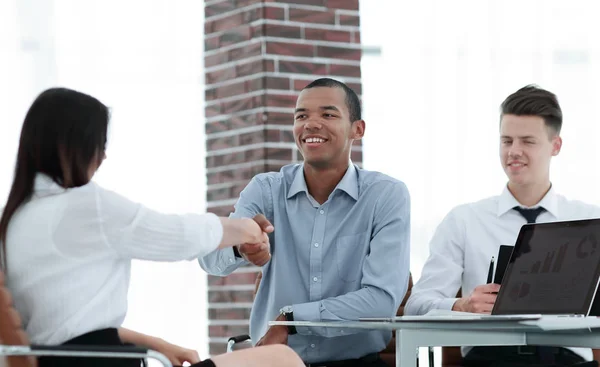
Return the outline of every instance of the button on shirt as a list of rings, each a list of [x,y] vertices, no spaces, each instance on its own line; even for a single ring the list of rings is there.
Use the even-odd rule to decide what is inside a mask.
[[[263,276],[250,317],[250,331],[254,344],[266,333],[269,321],[274,321],[283,306],[292,306],[295,321],[326,321],[357,320],[362,317],[389,317],[394,316],[407,290],[409,270],[410,199],[406,186],[401,182],[380,173],[363,170],[351,164],[344,176],[324,204],[320,205],[308,192],[303,172],[303,165],[284,166],[280,172],[257,175],[243,191],[232,216],[250,218],[259,213],[264,214],[273,224],[276,230],[270,236],[272,259],[262,268]],[[308,363],[356,358],[385,349],[391,337],[391,332],[297,327],[298,334],[289,336],[288,344]],[[216,251],[200,260],[201,267],[210,273],[218,275],[227,275],[246,262],[235,257],[231,249]]]
[[[424,266],[421,277],[413,288],[405,309],[406,315],[422,315],[434,309],[442,309],[451,310],[456,300],[455,296],[461,287],[463,296],[469,295],[475,287],[486,283],[490,258],[497,255],[501,245],[514,245],[521,227],[528,221],[513,207],[521,206],[506,187],[501,195],[454,208],[439,225],[430,243],[430,255]],[[557,194],[552,187],[541,201],[533,207],[542,207],[546,210],[537,217],[536,222],[547,222],[594,218],[600,217],[600,208],[578,201],[571,201]],[[592,359],[591,349],[582,348],[569,348],[588,360]],[[463,348],[464,355],[470,348]]]

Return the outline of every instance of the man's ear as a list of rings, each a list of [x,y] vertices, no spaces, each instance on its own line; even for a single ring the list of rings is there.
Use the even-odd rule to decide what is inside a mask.
[[[364,135],[366,126],[365,125],[365,121],[363,120],[357,120],[352,123],[352,139],[355,140],[361,140]]]
[[[552,142],[553,149],[552,150],[552,154],[553,156],[557,156],[559,154],[562,147],[562,138],[558,135],[557,135],[553,137]]]

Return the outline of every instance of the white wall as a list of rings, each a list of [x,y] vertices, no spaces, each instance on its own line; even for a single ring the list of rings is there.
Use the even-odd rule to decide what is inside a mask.
[[[26,110],[35,97],[46,88],[57,85],[76,89],[94,96],[111,107],[112,113],[107,158],[95,179],[98,183],[155,209],[167,212],[202,212],[205,208],[203,81],[203,5],[202,1],[184,0],[123,1],[115,0],[2,0],[0,4],[0,107],[3,121],[0,126],[0,199],[5,200],[11,180],[20,129]],[[129,314],[124,325],[136,330],[160,336],[172,342],[197,349],[203,357],[207,356],[206,276],[195,262],[168,264],[135,261],[132,276]]]
[[[365,167],[385,172],[406,182],[412,195],[412,273],[418,278],[428,253],[428,242],[435,228],[452,207],[500,193],[506,181],[498,156],[499,105],[506,96],[527,84],[535,83],[557,94],[564,113],[562,153],[552,161],[551,178],[558,191],[568,197],[600,204],[600,147],[596,143],[600,130],[597,108],[600,96],[599,24],[594,18],[596,2],[592,0],[565,1],[557,0],[420,0],[381,0],[360,2],[363,43],[381,45],[382,56],[364,58],[362,63],[365,115],[367,126],[364,148]],[[379,24],[395,25],[381,28]]]

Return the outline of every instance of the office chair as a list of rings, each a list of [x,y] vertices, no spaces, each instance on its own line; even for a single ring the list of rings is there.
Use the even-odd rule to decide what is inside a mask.
[[[30,345],[27,336],[22,328],[20,316],[12,304],[12,297],[4,283],[4,275],[0,270],[0,365],[2,365],[2,358],[5,357],[5,365],[9,367],[37,367],[37,357],[43,356],[64,357],[118,358],[149,359],[147,358],[158,360],[164,367],[172,367],[168,358],[158,352],[142,348],[123,346],[108,347],[104,346],[50,346]]]

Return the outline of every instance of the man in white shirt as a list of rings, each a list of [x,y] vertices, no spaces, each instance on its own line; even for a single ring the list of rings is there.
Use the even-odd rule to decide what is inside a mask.
[[[468,312],[491,313],[500,286],[496,284],[486,284],[490,258],[497,255],[500,245],[514,245],[521,226],[526,223],[557,221],[600,217],[600,208],[580,202],[568,200],[554,191],[549,176],[551,158],[559,154],[562,143],[560,133],[562,122],[562,113],[555,94],[535,86],[526,86],[507,97],[501,106],[500,135],[500,157],[502,166],[508,178],[508,183],[500,195],[455,207],[439,225],[430,243],[430,255],[423,269],[421,277],[414,287],[405,309],[406,315],[422,315],[434,309],[442,309]],[[593,359],[592,350],[582,348],[532,347],[516,347],[478,347],[462,349],[465,366],[541,365],[541,360],[547,361],[549,354],[555,366],[566,366]],[[455,298],[460,288],[463,298]]]

